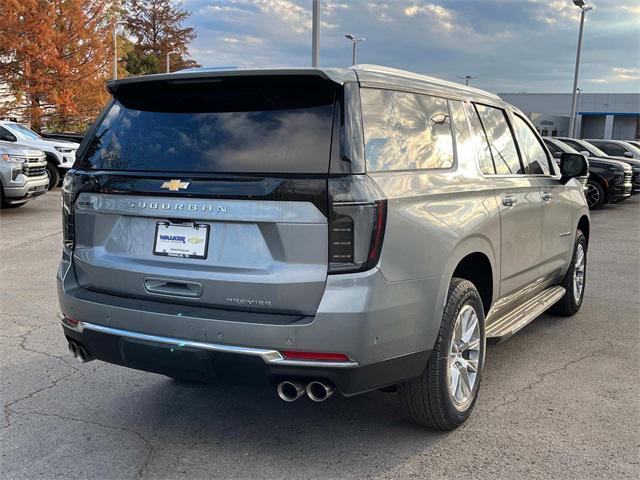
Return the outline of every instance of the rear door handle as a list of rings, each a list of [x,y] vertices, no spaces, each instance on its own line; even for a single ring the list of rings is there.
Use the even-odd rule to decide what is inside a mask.
[[[514,196],[509,195],[502,198],[502,202],[504,206],[511,208],[515,206],[516,205],[518,201]]]
[[[550,192],[543,192],[542,195],[542,200],[546,202],[550,202],[553,196],[554,195]]]

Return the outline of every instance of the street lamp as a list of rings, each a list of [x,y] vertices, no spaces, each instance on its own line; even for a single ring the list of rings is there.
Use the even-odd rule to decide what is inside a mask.
[[[125,25],[128,23],[125,21],[117,21],[114,23],[113,32],[114,51],[113,68],[113,79],[116,80],[118,75],[117,70],[118,57],[117,54],[117,27],[120,25]]]
[[[457,76],[456,78],[462,79],[465,80],[465,85],[468,86],[471,79],[474,79],[478,77],[476,76],[466,75],[464,76]]]
[[[352,41],[352,65],[356,65],[356,46],[358,42],[361,42],[366,40],[366,38],[362,37],[356,37],[355,35],[351,34],[345,34],[346,38]]]
[[[574,5],[575,5],[581,9],[579,32],[575,67],[573,87],[569,130],[569,134],[571,137],[575,137],[575,121],[577,101],[577,89],[579,69],[582,41],[584,22],[586,12],[593,9],[593,7],[586,5],[585,0],[573,0]]]
[[[166,54],[166,72],[169,73],[170,73],[170,55],[173,54],[177,54],[180,52],[176,51],[171,51]]]

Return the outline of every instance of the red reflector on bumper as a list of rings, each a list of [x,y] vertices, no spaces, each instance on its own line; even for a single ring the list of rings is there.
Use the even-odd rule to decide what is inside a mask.
[[[350,362],[349,358],[344,354],[338,353],[308,352],[289,351],[283,351],[281,352],[285,359],[292,360],[301,360],[320,361],[343,362]]]
[[[70,317],[65,315],[64,317],[66,321],[67,322],[71,324],[76,325],[80,322],[79,321],[74,319]]]

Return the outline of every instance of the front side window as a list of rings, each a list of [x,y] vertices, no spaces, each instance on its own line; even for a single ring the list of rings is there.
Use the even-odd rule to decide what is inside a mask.
[[[491,149],[494,164],[496,169],[496,173],[501,175],[518,174],[524,173],[521,165],[513,136],[504,110],[479,104],[475,106],[487,136]]]
[[[448,169],[454,166],[453,144],[449,109],[445,99],[430,96],[386,90],[368,89],[361,89],[365,144],[365,153],[368,171],[410,170],[415,169]]]
[[[554,144],[550,142],[545,140],[545,144],[552,154],[552,155],[560,157],[562,150]]]
[[[514,126],[525,164],[525,172],[529,174],[541,174],[548,175],[551,173],[547,154],[537,137],[525,120],[518,115],[514,115]]]
[[[13,128],[26,138],[32,140],[37,140],[42,138],[36,133],[30,129],[20,124],[14,123],[15,124],[11,124],[12,128]]]
[[[613,156],[623,156],[627,150],[623,147],[617,144],[613,143],[607,143],[605,144],[596,144],[597,148],[598,147],[606,153]]]
[[[12,142],[14,142],[18,139],[13,134],[6,129],[2,127],[0,127],[0,140]]]

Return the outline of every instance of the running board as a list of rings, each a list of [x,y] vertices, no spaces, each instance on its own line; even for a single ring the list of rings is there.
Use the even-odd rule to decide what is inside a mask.
[[[495,320],[489,318],[489,322],[486,327],[486,338],[501,341],[505,340],[517,332],[543,313],[563,297],[566,292],[565,288],[560,286],[555,286],[544,290],[517,308],[508,312],[503,316]]]

